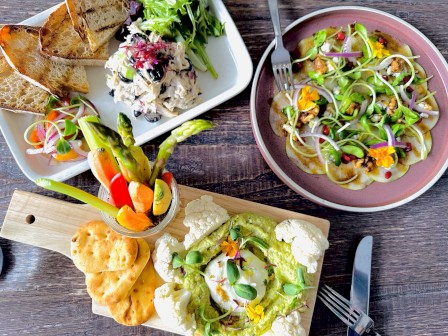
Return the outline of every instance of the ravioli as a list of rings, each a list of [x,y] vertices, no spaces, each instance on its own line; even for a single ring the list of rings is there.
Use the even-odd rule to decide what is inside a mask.
[[[300,71],[294,74],[295,89],[289,92],[280,92],[275,95],[270,108],[269,119],[273,132],[278,136],[284,137],[286,154],[298,168],[309,174],[326,174],[331,181],[347,189],[358,190],[365,188],[373,182],[387,183],[399,179],[409,170],[409,166],[426,159],[430,153],[432,145],[431,131],[437,124],[439,117],[439,108],[428,83],[431,78],[418,62],[418,55],[413,55],[411,47],[402,43],[390,35],[379,31],[369,31],[359,22],[343,28],[330,27],[317,32],[313,35],[298,42],[295,54],[302,57],[293,61],[300,64]]]

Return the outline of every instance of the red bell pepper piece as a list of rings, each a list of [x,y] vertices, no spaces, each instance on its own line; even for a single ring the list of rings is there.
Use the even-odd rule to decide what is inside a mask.
[[[166,172],[162,174],[162,179],[171,189],[171,183],[173,178],[173,174],[170,172]]]
[[[111,199],[116,207],[120,208],[126,205],[133,209],[133,203],[129,192],[127,183],[125,177],[121,173],[117,173],[111,180],[109,190]]]

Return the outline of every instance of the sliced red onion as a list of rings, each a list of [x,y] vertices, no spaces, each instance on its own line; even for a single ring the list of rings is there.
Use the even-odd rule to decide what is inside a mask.
[[[395,147],[403,148],[407,148],[408,146],[409,145],[405,142],[401,142],[397,141],[395,143]]]
[[[45,133],[44,129],[41,123],[38,123],[36,127],[37,133],[38,138],[40,142],[44,141],[45,139],[46,134]]]
[[[84,115],[85,111],[85,107],[86,107],[84,103],[82,102],[80,102],[80,105],[77,112],[75,116],[72,120],[72,122],[76,122],[76,120],[80,118],[80,117]]]
[[[339,151],[340,149],[336,142],[332,139],[329,137],[322,134],[312,133],[311,133],[306,132],[299,135],[302,137],[314,137],[321,138],[325,140],[331,144],[335,149]]]
[[[363,56],[361,51],[356,51],[354,52],[341,52],[343,53],[332,52],[326,53],[325,56],[330,57],[334,57],[351,58],[355,58]]]
[[[386,133],[388,137],[388,145],[394,147],[395,145],[395,138],[393,134],[393,132],[389,125],[385,124],[384,123],[383,127],[386,132]]]
[[[26,149],[26,154],[34,155],[35,154],[43,154],[44,152],[44,147],[40,147],[42,148],[30,148]]]
[[[74,140],[69,142],[71,146],[72,149],[79,155],[83,157],[87,157],[88,156],[88,152],[84,151],[81,147],[82,143],[82,141],[78,140]]]
[[[393,59],[391,58],[384,60],[379,64],[376,66],[368,67],[368,69],[376,71],[381,70],[386,68],[392,63]]]
[[[315,149],[319,160],[323,165],[325,162],[321,152],[319,140],[318,139],[314,139]],[[322,126],[319,126],[314,134],[314,131],[313,134],[319,135],[323,134],[321,133],[322,129]]]
[[[343,52],[351,52],[352,48],[351,50],[353,40],[351,36],[349,35],[347,35],[344,40],[342,51],[343,49]]]
[[[375,149],[382,147],[384,147],[388,146],[388,142],[384,141],[384,142],[377,143],[370,146],[370,148]]]
[[[410,108],[411,100],[407,95],[404,89],[404,86],[402,85],[400,85],[399,88],[400,95],[402,99],[402,100],[406,102]]]
[[[434,116],[439,115],[439,111],[435,111],[426,109],[420,106],[418,105],[420,104],[416,104],[413,109],[421,113],[426,113],[426,114]]]
[[[409,104],[409,107],[411,110],[415,108],[414,107],[416,99],[416,92],[414,91],[412,91],[411,98],[411,100]]]
[[[59,162],[52,156],[51,155],[48,162],[48,166],[54,166],[58,164]]]

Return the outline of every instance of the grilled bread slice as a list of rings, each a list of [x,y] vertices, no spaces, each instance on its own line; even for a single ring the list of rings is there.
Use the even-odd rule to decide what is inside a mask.
[[[41,55],[39,44],[39,28],[21,25],[5,25],[0,31],[0,46],[9,64],[19,73],[33,84],[37,85],[51,93],[61,97],[67,96],[70,91],[74,91],[84,93],[88,92],[89,88],[86,71],[84,66],[71,66],[55,62]]]
[[[45,56],[57,62],[73,65],[80,65],[103,66],[109,57],[108,48],[109,43],[107,42],[100,47],[94,53],[90,48],[88,41],[83,41],[74,29],[66,4],[62,3],[55,11],[51,13],[46,21],[40,30],[39,40],[41,53]]]
[[[7,62],[5,58],[0,53],[0,108],[11,110],[15,112],[31,113],[41,115],[45,114],[46,110],[46,107],[50,94],[46,91],[24,79],[13,70]]]
[[[66,0],[67,7],[74,27],[82,39],[87,39],[90,45],[91,50],[95,51],[111,38],[129,16],[129,0]]]

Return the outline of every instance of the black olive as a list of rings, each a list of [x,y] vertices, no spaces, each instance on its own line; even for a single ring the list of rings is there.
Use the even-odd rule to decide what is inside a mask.
[[[115,34],[115,39],[122,42],[126,40],[126,37],[129,33],[128,25],[121,25],[123,26],[119,28]]]
[[[110,96],[114,97],[115,90],[113,88],[109,93]]]
[[[122,81],[126,83],[130,83],[134,80],[130,79],[126,78],[126,77],[119,72],[118,71],[118,76],[120,79]]]
[[[161,119],[161,115],[156,113],[150,113],[148,114],[144,114],[145,119],[149,122],[152,123],[159,121]]]
[[[133,112],[135,117],[137,118],[138,117],[142,114],[142,112],[137,110],[134,110]]]
[[[140,33],[136,33],[134,34],[133,34],[131,38],[131,42],[135,43],[136,42],[139,40],[145,40],[143,41],[148,42],[148,37],[145,35]]]
[[[153,82],[157,82],[161,80],[162,79],[164,75],[164,71],[163,67],[159,64],[154,64],[152,69],[148,69],[148,71],[150,78]]]
[[[166,85],[164,84],[162,84],[160,90],[160,94],[163,94],[166,90]]]

